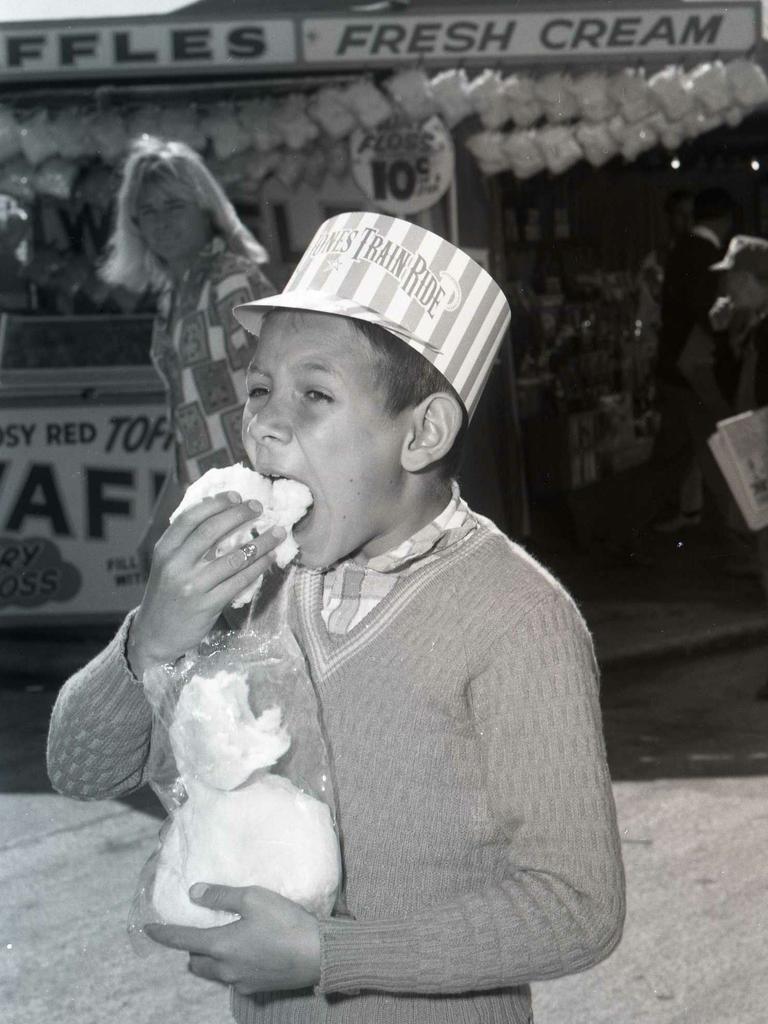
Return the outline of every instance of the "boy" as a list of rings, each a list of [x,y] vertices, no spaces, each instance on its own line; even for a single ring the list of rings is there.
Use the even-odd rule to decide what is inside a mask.
[[[232,985],[233,1012],[238,1022],[530,1022],[530,982],[585,969],[609,954],[620,938],[624,912],[623,877],[613,803],[601,736],[596,667],[588,631],[570,598],[539,565],[462,502],[452,478],[458,439],[477,400],[509,320],[507,303],[492,279],[457,248],[412,224],[381,215],[352,212],[322,225],[282,294],[237,308],[236,316],[260,337],[248,376],[242,438],[255,470],[300,479],[315,496],[311,513],[295,529],[301,565],[266,579],[259,605],[259,624],[272,628],[283,588],[289,588],[289,617],[316,686],[335,774],[349,916],[319,920],[286,899],[259,888],[232,889],[201,878],[190,894],[203,905],[236,911],[242,919],[214,930],[148,925],[152,938],[189,952],[192,972]],[[78,797],[110,797],[145,781],[151,717],[137,680],[148,665],[174,659],[199,641],[234,595],[264,572],[279,536],[260,538],[252,552],[205,560],[220,539],[255,513],[223,494],[180,515],[158,544],[145,598],[108,648],[65,686],[53,712],[48,767],[55,787]]]

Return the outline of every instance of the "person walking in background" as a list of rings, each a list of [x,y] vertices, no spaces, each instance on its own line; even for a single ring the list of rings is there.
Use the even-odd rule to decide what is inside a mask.
[[[723,272],[726,296],[732,311],[731,320],[739,325],[733,329],[731,341],[739,361],[739,374],[735,395],[733,413],[739,413],[768,406],[768,240],[753,236],[737,235],[732,239],[724,258],[710,268],[715,272]],[[755,533],[755,555],[765,596],[768,601],[768,528]],[[768,676],[756,695],[758,699],[768,700]],[[746,531],[746,524],[740,523],[742,530]]]
[[[648,252],[640,264],[638,285],[639,291],[636,318],[640,323],[643,332],[654,336],[658,345],[658,334],[661,324],[661,301],[666,263],[672,250],[678,241],[690,232],[693,226],[693,192],[683,189],[671,191],[666,197],[664,203],[664,210],[666,225],[666,236],[662,245],[658,245]]]
[[[677,189],[667,194],[663,206],[666,224],[666,236],[662,245],[657,246],[648,253],[641,263],[638,278],[639,291],[636,317],[643,341],[650,345],[653,352],[658,353],[662,311],[661,306],[666,264],[676,244],[691,232],[694,224],[693,217],[694,192],[686,189]],[[655,528],[662,532],[673,530],[682,523],[687,523],[688,515],[681,515],[678,509],[697,509],[701,507],[703,482],[700,469],[696,460],[692,459],[688,470],[681,481],[674,515],[658,523]]]
[[[239,431],[245,396],[245,371],[251,355],[248,335],[231,315],[234,306],[275,292],[260,268],[268,259],[266,251],[242,222],[219,184],[193,149],[181,142],[142,136],[133,143],[126,161],[117,201],[115,222],[101,274],[106,281],[139,294],[152,291],[158,298],[150,355],[166,389],[175,453],[174,465],[161,492],[138,552],[146,569],[155,541],[163,532],[185,486],[211,468],[241,461],[245,457]]]
[[[676,241],[667,258],[662,291],[661,324],[656,369],[656,385],[660,424],[649,461],[642,467],[629,487],[623,484],[605,543],[605,552],[612,563],[641,564],[644,559],[638,550],[640,533],[652,523],[670,531],[698,523],[702,508],[680,508],[677,504],[694,459],[700,467],[707,488],[712,491],[723,513],[731,504],[730,496],[706,443],[718,419],[730,414],[738,369],[725,332],[715,332],[708,317],[717,297],[718,277],[710,266],[723,256],[733,220],[734,202],[724,189],[710,188],[695,195],[693,209],[694,227]],[[671,505],[676,509],[669,519],[659,519]]]
[[[657,529],[668,531],[699,523],[701,515],[701,489],[696,500],[693,488],[689,504],[685,504],[686,492],[682,485],[696,464],[710,482],[714,474],[705,443],[712,423],[729,412],[735,384],[735,362],[730,358],[727,334],[713,329],[709,315],[718,293],[718,277],[709,267],[723,254],[733,224],[734,204],[730,195],[722,188],[710,188],[696,194],[693,204],[693,227],[679,238],[670,251],[666,262],[661,302],[661,323],[656,373],[661,422],[652,458],[662,467],[668,467],[667,486],[660,497],[677,505],[671,517],[656,524]]]

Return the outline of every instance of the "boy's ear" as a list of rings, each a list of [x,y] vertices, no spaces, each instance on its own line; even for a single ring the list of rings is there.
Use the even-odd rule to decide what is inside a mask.
[[[450,452],[463,423],[463,410],[454,396],[446,392],[436,392],[414,407],[411,413],[410,427],[404,440],[401,456],[401,464],[407,472],[418,472],[437,462]]]

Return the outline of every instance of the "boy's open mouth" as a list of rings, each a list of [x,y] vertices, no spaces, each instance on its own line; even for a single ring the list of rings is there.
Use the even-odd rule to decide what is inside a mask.
[[[312,502],[309,506],[306,511],[294,524],[291,531],[295,534],[298,531],[305,529],[314,511],[314,495],[312,495]],[[283,480],[302,484],[312,493],[310,488],[302,481],[284,474],[268,472],[259,470],[260,475],[274,483],[279,480]]]

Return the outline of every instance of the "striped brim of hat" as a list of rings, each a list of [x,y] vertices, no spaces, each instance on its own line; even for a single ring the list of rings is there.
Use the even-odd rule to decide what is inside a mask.
[[[484,269],[461,250],[438,235],[404,220],[370,212],[351,212],[332,217],[320,226],[282,292],[235,307],[234,315],[247,331],[258,333],[263,316],[271,309],[280,308],[331,313],[381,325],[429,360],[453,386],[471,417],[512,316],[503,291]]]

